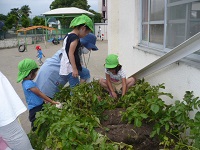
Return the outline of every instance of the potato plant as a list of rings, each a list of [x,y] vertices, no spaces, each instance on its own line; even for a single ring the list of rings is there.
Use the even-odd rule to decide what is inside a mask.
[[[134,125],[138,127],[142,126],[142,122],[152,123],[154,124],[152,134],[151,132],[151,137],[155,137],[155,136],[159,137],[160,141],[160,145],[167,149],[173,148],[178,150],[183,149],[200,149],[199,139],[200,137],[199,133],[200,133],[199,127],[200,123],[200,112],[196,112],[194,119],[190,118],[190,111],[198,110],[200,106],[200,102],[199,97],[194,97],[193,92],[187,91],[186,92],[182,101],[176,100],[174,105],[166,105],[160,97],[164,95],[170,98],[174,97],[169,93],[159,92],[159,89],[164,89],[163,84],[156,86],[152,86],[148,83],[143,81],[133,87],[129,94],[128,94],[122,98],[125,102],[123,105],[126,106],[126,111],[122,115],[122,119],[124,120],[128,119],[128,123],[134,123]]]
[[[164,90],[164,84],[153,86],[143,80],[139,80],[134,87],[129,90],[126,95],[120,98],[116,99],[111,98],[108,93],[101,88],[97,81],[82,84],[72,89],[68,87],[62,88],[60,92],[55,95],[54,100],[60,101],[63,105],[62,109],[59,109],[49,104],[45,104],[43,111],[37,113],[37,118],[34,125],[37,129],[35,132],[31,132],[29,135],[32,144],[36,150],[42,150],[46,148],[53,150],[63,150],[67,149],[86,150],[125,150],[134,149],[134,144],[112,141],[105,135],[98,133],[96,129],[98,128],[102,128],[101,121],[107,118],[102,114],[106,110],[112,110],[118,108],[123,108],[126,110],[122,114],[122,121],[124,120],[128,122],[128,124],[134,124],[135,127],[141,127],[144,123],[153,125],[153,129],[149,137],[157,139],[160,143],[159,148],[168,149],[188,149],[193,150],[200,149],[200,113],[198,110],[200,105],[200,101],[198,97],[194,97],[193,92],[188,91],[186,92],[182,101],[176,100],[173,105],[166,105],[161,97],[166,96],[170,99],[174,98],[170,93],[160,92]],[[197,112],[194,118],[190,118],[190,112],[196,110]],[[106,132],[109,132],[109,128],[107,128]]]

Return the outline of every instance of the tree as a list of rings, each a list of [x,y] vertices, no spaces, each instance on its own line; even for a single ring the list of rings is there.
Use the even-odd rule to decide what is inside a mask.
[[[88,10],[90,7],[90,5],[88,5],[87,0],[55,0],[51,3],[50,7],[51,11],[53,9],[67,7],[76,7],[81,9]]]
[[[18,24],[21,17],[21,16],[19,8],[15,8],[11,9],[12,10],[8,13],[8,17],[6,21],[6,26],[10,29],[14,26],[16,30],[18,28]]]
[[[39,17],[35,16],[37,17],[34,17],[32,21],[34,21],[31,23],[35,26],[40,25],[45,25],[45,21],[44,18]]]
[[[90,7],[91,6],[87,4],[87,0],[77,0],[79,1],[74,1],[71,5],[71,7],[76,7],[81,9],[88,10]]]
[[[13,27],[13,26],[17,29],[20,23],[22,23],[20,24],[24,27],[28,27],[30,25],[29,14],[31,13],[30,9],[28,5],[26,5],[22,6],[19,10],[19,8],[15,8],[11,9],[12,10],[8,13],[8,17],[6,21],[6,25],[9,29]]]
[[[24,15],[23,15],[21,19],[21,24],[24,28],[29,27],[30,23],[30,21],[28,17]]]
[[[6,27],[9,29],[10,29],[14,26],[16,29],[18,24],[18,19],[16,15],[13,14],[9,14],[9,15],[6,21],[5,22]]]
[[[20,17],[21,17],[19,8],[15,8],[11,9],[11,10],[8,14],[8,16],[12,15],[16,16],[19,21]]]
[[[7,18],[7,16],[2,14],[0,14],[0,21],[5,21]]]
[[[30,13],[32,13],[30,10],[29,6],[27,5],[25,5],[21,7],[20,11],[21,15],[23,15],[27,17],[29,17]]]
[[[88,11],[94,14],[94,23],[100,23],[102,19],[102,15],[99,13],[94,11],[94,10],[91,9]]]
[[[26,27],[30,26],[30,19],[28,18],[31,12],[29,6],[27,5],[25,5],[21,7],[19,11],[20,15],[21,16],[19,20],[21,21],[21,23],[22,27],[26,28]]]

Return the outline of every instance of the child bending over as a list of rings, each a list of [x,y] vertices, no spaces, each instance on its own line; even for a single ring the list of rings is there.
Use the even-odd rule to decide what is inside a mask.
[[[131,77],[127,79],[126,80],[126,75],[122,67],[119,63],[118,58],[118,56],[114,54],[111,54],[107,56],[105,66],[105,71],[106,79],[101,78],[99,81],[99,82],[102,87],[108,91],[113,98],[117,98],[117,93],[119,94],[123,94],[121,95],[124,96],[126,92],[127,92],[129,88],[135,84],[135,78]]]
[[[90,76],[89,70],[81,65],[81,63],[79,53],[81,47],[80,38],[82,38],[89,34],[92,31],[94,31],[93,27],[93,23],[91,19],[87,16],[85,15],[83,15],[76,17],[72,20],[69,27],[74,29],[69,33],[68,33],[64,39],[63,43],[62,54],[60,70],[59,74],[67,77],[68,80],[71,88],[79,84],[88,80],[89,80]],[[80,76],[80,80],[79,82],[79,78]]]
[[[38,67],[35,61],[31,59],[26,58],[19,62],[18,67],[19,70],[18,75],[17,82],[23,81],[22,82],[22,86],[27,104],[28,104],[29,114],[29,119],[31,123],[32,130],[34,130],[33,126],[33,122],[34,122],[36,118],[35,119],[36,112],[41,111],[43,106],[44,102],[49,102],[53,104],[59,104],[59,102],[56,102],[52,100],[39,90],[36,84],[33,80],[36,76],[36,75],[38,68]]]

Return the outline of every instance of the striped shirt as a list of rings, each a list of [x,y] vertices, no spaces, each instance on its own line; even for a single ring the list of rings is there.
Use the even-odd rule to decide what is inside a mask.
[[[123,69],[121,68],[116,75],[111,72],[107,69],[105,69],[105,73],[109,75],[110,75],[111,81],[114,82],[118,82],[122,80],[122,78],[126,78],[126,75]]]

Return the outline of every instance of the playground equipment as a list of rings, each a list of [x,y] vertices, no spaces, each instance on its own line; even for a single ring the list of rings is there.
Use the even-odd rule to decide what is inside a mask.
[[[71,18],[72,20],[75,16],[76,17],[83,14],[88,15],[93,21],[94,23],[94,14],[90,12],[79,8],[73,7],[64,7],[66,8],[61,8],[53,9],[44,13],[43,14],[45,18],[45,25],[47,26],[49,22],[50,19],[55,18],[56,18],[57,21],[60,21],[60,19],[66,19],[66,20]],[[64,38],[66,34],[72,31],[72,29],[66,26],[59,24],[58,27],[58,33],[56,37],[59,38],[63,38],[64,35]],[[54,37],[53,36],[51,41],[50,39],[49,42],[53,42],[52,41]],[[46,38],[47,40],[47,36],[46,34]]]
[[[45,45],[46,48],[46,44],[45,33],[47,33],[49,30],[52,34],[52,32],[54,29],[57,33],[57,29],[55,28],[44,26],[32,26],[30,27],[24,28],[17,30],[18,36],[17,35],[18,45],[18,51],[21,52],[25,52],[23,51],[27,50],[27,37],[31,37],[32,39],[31,44],[35,44],[39,41],[42,42],[40,41],[44,41]],[[36,31],[40,29],[41,30],[42,28],[42,34],[37,34]],[[24,40],[22,41],[19,40],[19,36],[24,37]],[[32,34],[28,33],[30,34],[27,34],[28,31],[31,31],[32,30]],[[22,33],[22,35],[21,35],[18,33]],[[34,31],[36,32],[33,33],[33,31]],[[45,32],[44,30],[45,28]]]

